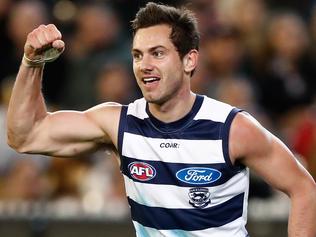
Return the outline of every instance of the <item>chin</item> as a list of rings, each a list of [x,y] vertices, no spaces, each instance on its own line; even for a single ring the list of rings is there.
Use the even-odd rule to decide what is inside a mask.
[[[162,105],[167,101],[166,98],[160,98],[146,97],[146,96],[144,97],[147,102],[152,104],[161,105]]]
[[[157,103],[157,100],[151,97],[148,97],[144,96],[145,100],[149,103]]]
[[[159,102],[159,98],[155,98],[154,96],[150,95],[143,95],[145,99],[148,103],[153,103],[157,104]]]

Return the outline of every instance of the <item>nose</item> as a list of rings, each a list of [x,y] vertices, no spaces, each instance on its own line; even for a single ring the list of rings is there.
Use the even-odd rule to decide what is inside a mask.
[[[147,72],[151,72],[154,68],[153,63],[150,56],[148,55],[144,55],[141,61],[140,62],[140,70],[145,73]]]

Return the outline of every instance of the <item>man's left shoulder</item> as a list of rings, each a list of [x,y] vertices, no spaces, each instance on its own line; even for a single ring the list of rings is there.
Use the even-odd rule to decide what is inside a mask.
[[[233,119],[230,131],[230,151],[234,157],[239,157],[243,156],[247,153],[256,153],[258,147],[267,145],[271,139],[271,135],[256,119],[246,112],[242,111],[242,112],[236,114],[235,118]]]
[[[204,97],[203,103],[202,105],[198,115],[202,116],[200,117],[205,117],[209,118],[214,121],[221,122],[225,122],[227,118],[230,114],[235,108],[234,106],[228,104],[212,98],[205,96]]]

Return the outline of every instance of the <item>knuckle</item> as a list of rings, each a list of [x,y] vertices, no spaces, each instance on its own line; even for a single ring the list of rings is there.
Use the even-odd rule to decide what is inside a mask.
[[[62,35],[60,31],[57,31],[56,33],[56,37],[57,39],[61,39],[62,37]]]
[[[40,28],[37,28],[32,31],[33,36],[34,36],[38,35],[41,31]]]
[[[36,39],[35,33],[33,32],[29,33],[29,34],[27,38],[27,41],[31,43],[33,43]]]
[[[47,28],[52,29],[56,29],[56,26],[53,24],[49,24],[48,23]]]
[[[45,31],[46,27],[46,25],[45,27],[42,23],[37,29],[38,33],[39,32]]]
[[[54,24],[49,24],[47,27],[49,31],[52,35],[54,39],[59,39],[61,38],[61,34],[60,32]]]
[[[38,28],[43,29],[47,27],[43,24],[40,24]]]
[[[37,34],[38,30],[36,27],[34,30],[30,32],[30,36],[31,34],[32,36],[36,34]]]
[[[34,31],[33,31],[29,33],[28,32],[27,39],[28,39],[32,38],[34,33]]]

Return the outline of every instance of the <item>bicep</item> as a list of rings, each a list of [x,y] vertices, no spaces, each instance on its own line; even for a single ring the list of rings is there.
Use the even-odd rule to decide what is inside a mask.
[[[35,126],[28,139],[29,143],[26,148],[29,153],[39,153],[56,156],[72,156],[91,151],[107,144],[111,144],[110,131],[106,125],[110,119],[114,119],[115,113],[111,112],[105,107],[101,107],[84,112],[72,111],[59,111],[54,113],[50,113],[41,121]],[[100,121],[99,117],[105,117],[104,121]]]

